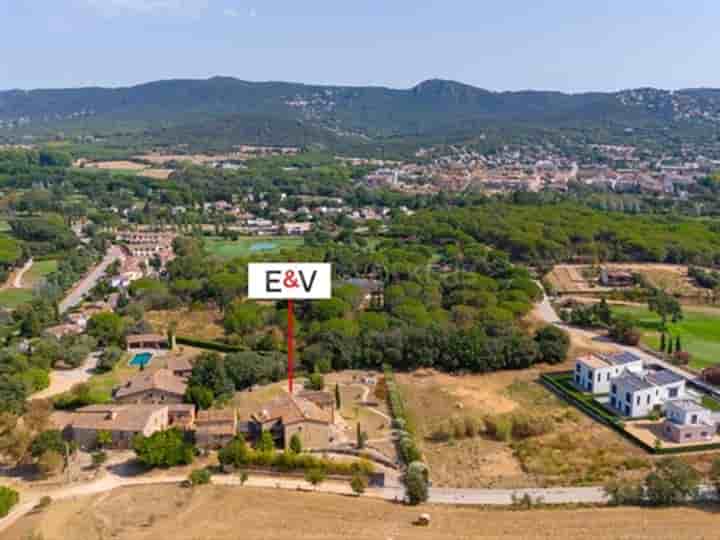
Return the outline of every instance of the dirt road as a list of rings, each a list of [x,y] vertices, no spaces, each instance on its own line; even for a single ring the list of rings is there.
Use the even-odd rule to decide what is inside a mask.
[[[71,389],[74,385],[88,381],[92,375],[97,365],[99,353],[96,352],[89,355],[83,365],[77,368],[68,370],[53,370],[50,374],[50,386],[43,390],[32,395],[30,400],[47,399],[63,393]]]

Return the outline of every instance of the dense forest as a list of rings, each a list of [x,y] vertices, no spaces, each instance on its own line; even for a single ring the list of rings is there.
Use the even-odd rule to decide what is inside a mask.
[[[469,242],[486,244],[507,252],[514,261],[543,265],[580,259],[592,261],[625,261],[678,263],[711,266],[720,264],[720,227],[710,221],[697,220],[667,215],[634,215],[623,213],[601,211],[570,203],[514,205],[489,201],[485,204],[470,208],[422,211],[413,216],[400,218],[392,229],[393,236],[418,239],[428,245],[463,245]]]

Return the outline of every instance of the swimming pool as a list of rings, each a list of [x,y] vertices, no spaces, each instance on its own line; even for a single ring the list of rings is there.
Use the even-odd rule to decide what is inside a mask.
[[[131,359],[130,364],[131,366],[146,367],[151,361],[153,354],[148,352],[138,353]]]
[[[276,248],[277,244],[273,242],[256,242],[248,249],[252,252],[265,251],[270,251]]]

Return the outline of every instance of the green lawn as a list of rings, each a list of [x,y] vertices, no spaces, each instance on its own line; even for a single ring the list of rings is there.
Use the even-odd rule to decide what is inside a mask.
[[[32,288],[41,280],[51,273],[56,271],[58,267],[58,261],[53,259],[54,260],[46,260],[34,262],[32,266],[24,276],[23,279],[23,286],[26,288]]]
[[[682,349],[691,354],[690,367],[700,369],[720,363],[720,314],[684,307],[684,319],[676,324],[668,323],[668,331],[674,340],[676,336],[680,336]],[[644,344],[658,351],[660,342],[660,317],[643,307],[615,306],[612,311],[619,313],[627,313],[638,319],[643,335],[642,340]]]
[[[235,241],[228,239],[213,237],[205,239],[205,244],[209,252],[220,257],[229,259],[254,254],[273,252],[283,248],[294,248],[304,244],[302,237],[269,236],[267,237],[241,237]]]
[[[0,292],[0,307],[11,309],[13,309],[22,304],[30,302],[32,300],[33,294],[32,290],[28,289],[8,289]]]

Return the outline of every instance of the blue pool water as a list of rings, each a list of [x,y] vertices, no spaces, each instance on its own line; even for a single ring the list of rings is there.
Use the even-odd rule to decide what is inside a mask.
[[[146,352],[144,353],[139,353],[134,356],[130,362],[130,366],[146,367],[151,361],[152,357],[151,353]]]
[[[250,247],[250,252],[265,251],[269,251],[274,249],[278,246],[272,242],[257,242]]]

